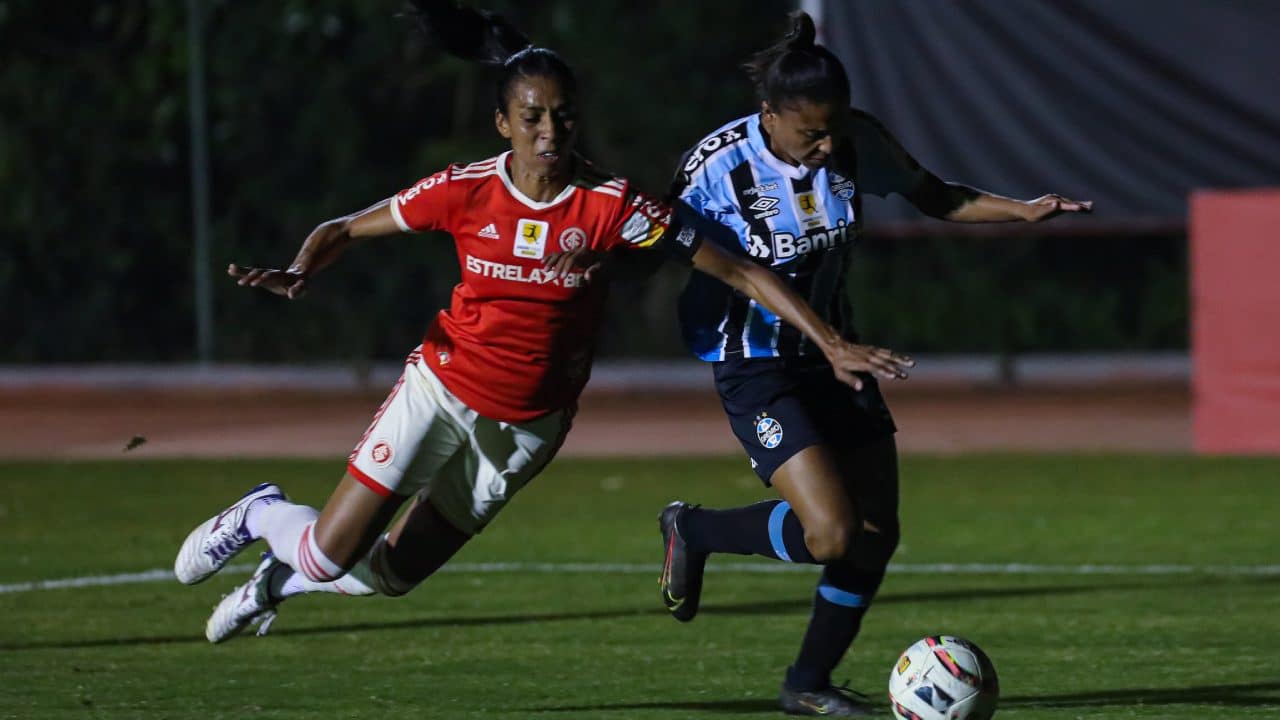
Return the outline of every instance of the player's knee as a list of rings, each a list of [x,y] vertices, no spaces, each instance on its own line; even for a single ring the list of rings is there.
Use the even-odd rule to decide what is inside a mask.
[[[387,536],[383,535],[376,543],[369,556],[369,566],[371,577],[374,587],[380,594],[390,597],[398,597],[408,593],[425,579],[425,577],[405,578],[403,574],[396,571],[391,555],[395,549],[387,541]]]
[[[857,525],[852,522],[831,521],[823,524],[813,529],[806,528],[805,535],[806,546],[816,562],[825,564],[835,562],[846,556],[855,543],[855,538],[857,534]]]
[[[849,558],[854,566],[866,569],[885,569],[895,552],[900,540],[900,527],[896,517],[888,519],[869,519],[863,522],[862,531],[857,542],[850,549]]]
[[[885,557],[886,562],[895,553],[900,541],[900,526],[896,517],[890,521],[882,523],[879,529],[879,542]]]

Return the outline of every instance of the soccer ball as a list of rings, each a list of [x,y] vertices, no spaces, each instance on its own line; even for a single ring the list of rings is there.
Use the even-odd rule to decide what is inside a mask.
[[[923,638],[904,651],[891,671],[889,682],[889,699],[894,716],[900,720],[987,720],[994,715],[999,693],[998,679],[993,663],[978,646],[962,638],[942,635]]]

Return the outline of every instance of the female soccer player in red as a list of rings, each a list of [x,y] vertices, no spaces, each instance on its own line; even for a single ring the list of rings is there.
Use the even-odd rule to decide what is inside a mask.
[[[604,304],[606,285],[580,269],[585,253],[618,255],[664,251],[683,258],[799,327],[845,379],[866,371],[885,378],[904,377],[910,361],[887,350],[846,342],[771,272],[702,240],[692,226],[683,226],[670,207],[639,192],[624,179],[603,174],[573,152],[578,130],[573,72],[556,53],[532,46],[522,34],[496,17],[441,2],[417,2],[424,26],[450,53],[500,67],[494,123],[511,150],[482,161],[451,166],[362,211],[320,224],[308,237],[288,269],[228,268],[240,285],[261,288],[292,299],[301,295],[313,277],[359,239],[439,229],[452,234],[463,274],[448,309],[440,312],[406,362],[404,373],[351,454],[345,475],[321,511],[288,501],[280,487],[264,483],[192,531],[177,556],[174,573],[186,585],[207,579],[252,542],[264,538],[272,550],[248,582],[222,600],[205,626],[211,642],[225,640],[254,621],[269,622],[282,599],[304,591],[403,595],[441,566],[490,521],[520,489],[551,461],[570,427],[579,394],[587,380]],[[384,535],[383,530],[401,505],[412,497],[412,505]]]
[[[782,708],[792,714],[842,716],[867,714],[869,705],[831,685],[831,673],[854,639],[898,542],[898,473],[893,421],[871,374],[851,383],[786,318],[760,309],[753,300],[716,279],[694,273],[681,300],[681,320],[687,342],[701,359],[712,361],[718,390],[731,426],[763,482],[777,490],[781,499],[733,509],[712,510],[675,502],[660,514],[665,555],[661,598],[677,620],[690,621],[698,611],[704,563],[710,552],[756,554],[785,561],[823,565],[810,622],[795,663],[787,670],[780,697]],[[761,100],[760,112],[727,123],[696,145],[681,162],[674,190],[697,212],[733,231],[713,236],[708,245],[727,236],[726,249],[749,256],[805,298],[819,314],[853,338],[844,279],[847,259],[861,219],[861,194],[901,193],[926,214],[958,222],[1040,221],[1062,213],[1086,211],[1091,206],[1051,194],[1025,203],[941,180],[918,165],[870,114],[851,109],[848,79],[836,55],[814,42],[815,29],[809,16],[797,12],[791,34],[746,64]]]

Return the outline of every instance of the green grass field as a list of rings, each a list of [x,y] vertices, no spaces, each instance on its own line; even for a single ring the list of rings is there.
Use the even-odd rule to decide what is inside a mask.
[[[230,571],[194,588],[169,580],[69,589],[21,589],[21,583],[167,568],[188,529],[260,480],[279,481],[296,499],[320,505],[342,471],[341,462],[137,462],[0,466],[0,717],[5,718],[764,718],[773,717],[777,685],[800,640],[817,572],[748,572],[767,561],[717,557],[709,572],[702,616],[686,626],[667,618],[656,594],[660,553],[655,514],[671,498],[728,506],[767,497],[742,460],[559,461],[443,572],[403,599],[306,596],[287,603],[268,638],[243,637],[215,647],[203,640],[203,620],[220,595],[248,574]],[[1042,720],[1061,718],[1280,718],[1280,666],[1269,645],[1279,634],[1280,461],[1116,456],[992,456],[904,459],[904,543],[859,641],[836,675],[883,702],[887,674],[898,653],[920,636],[937,632],[968,636],[986,648],[1000,671],[1003,694],[999,717]],[[938,572],[936,563],[1026,564],[1022,572]],[[1107,574],[1084,574],[1083,565],[1126,566]],[[523,563],[514,570],[485,571],[478,563]],[[568,563],[602,564],[594,573]],[[1177,566],[1139,572],[1147,564]]]

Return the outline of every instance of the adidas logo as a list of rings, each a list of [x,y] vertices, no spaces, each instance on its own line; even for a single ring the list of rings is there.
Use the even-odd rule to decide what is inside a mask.
[[[494,223],[490,223],[482,229],[477,234],[479,237],[491,239],[501,239]]]

